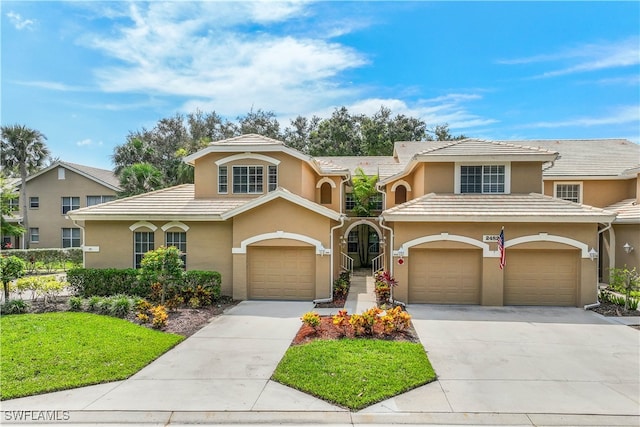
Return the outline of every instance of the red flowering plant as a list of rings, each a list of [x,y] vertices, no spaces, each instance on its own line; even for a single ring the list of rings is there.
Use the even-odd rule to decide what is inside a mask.
[[[392,288],[397,286],[398,282],[391,275],[389,271],[378,271],[375,276],[375,291],[377,299],[378,304],[381,305],[387,304],[391,298],[391,292]]]

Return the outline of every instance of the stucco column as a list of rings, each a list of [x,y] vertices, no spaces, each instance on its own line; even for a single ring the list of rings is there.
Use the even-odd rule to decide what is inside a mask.
[[[248,283],[247,278],[247,257],[246,252],[242,254],[233,254],[233,299],[238,300],[246,300],[248,296],[248,291],[247,287]]]
[[[316,286],[315,291],[315,299],[327,298],[327,297],[331,296],[331,281],[333,280],[331,277],[330,267],[331,255],[316,255],[315,282]]]
[[[410,303],[408,296],[409,282],[409,266],[408,266],[411,261],[411,256],[404,257],[404,263],[400,265],[398,262],[398,257],[391,256],[391,262],[394,263],[394,276],[398,284],[393,291],[393,296],[395,300],[401,301],[406,303]]]
[[[504,305],[504,270],[499,268],[499,259],[492,257],[483,257],[483,264],[481,290],[481,304],[484,306],[500,306]]]
[[[578,289],[577,304],[578,307],[582,307],[589,304],[595,303],[597,299],[597,287],[598,283],[597,276],[597,265],[598,261],[587,258],[580,258],[580,289]]]

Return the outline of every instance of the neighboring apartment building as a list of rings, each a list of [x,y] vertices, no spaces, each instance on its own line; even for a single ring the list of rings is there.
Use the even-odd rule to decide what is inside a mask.
[[[218,270],[223,276],[223,293],[238,299],[286,299],[309,300],[329,298],[333,279],[365,251],[364,263],[390,270],[401,284],[395,290],[395,299],[410,303],[447,303],[497,305],[545,305],[580,306],[595,302],[597,293],[599,253],[606,250],[617,219],[624,217],[613,211],[544,195],[550,171],[560,167],[565,154],[553,146],[542,147],[528,141],[499,142],[468,139],[460,141],[396,142],[393,157],[309,157],[275,140],[255,135],[247,135],[213,143],[183,160],[195,167],[195,182],[69,212],[70,217],[84,227],[85,266],[90,267],[137,267],[146,251],[165,245],[176,245],[185,255],[187,269]],[[369,175],[378,175],[379,205],[374,217],[360,218],[352,215],[353,199],[349,194],[352,175],[359,166]],[[605,180],[615,185],[625,180],[619,201],[637,199],[637,177],[622,176]],[[639,146],[623,140],[615,157],[639,160]],[[502,229],[505,235],[506,265],[500,269],[500,254],[496,240]],[[601,140],[603,152],[611,149],[608,140]]]
[[[82,243],[81,228],[67,216],[68,211],[115,200],[117,193],[120,189],[118,180],[112,171],[59,161],[28,177],[26,181],[27,204],[29,224],[24,236],[18,237],[2,236],[3,245],[10,243],[13,248],[26,248],[25,238],[29,240],[29,248],[55,248],[80,247]],[[10,220],[21,224],[23,216],[21,210],[23,203],[17,198],[11,202],[16,208],[16,214]],[[18,179],[16,186],[21,185]],[[19,193],[19,187],[15,191]]]

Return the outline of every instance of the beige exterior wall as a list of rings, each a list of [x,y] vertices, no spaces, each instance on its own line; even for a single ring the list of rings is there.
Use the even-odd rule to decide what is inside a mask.
[[[622,200],[637,197],[637,178],[624,180],[557,180],[545,180],[544,185],[544,189],[545,195],[555,197],[555,185],[558,183],[581,183],[582,187],[582,204],[602,208],[604,208]]]
[[[424,182],[423,187],[424,189],[421,195],[432,193],[454,193],[454,182],[455,168],[454,163],[431,163],[426,166],[426,171],[424,175]]]
[[[342,202],[341,197],[341,185],[342,179],[339,177],[318,177],[316,182],[312,184],[312,188],[316,190],[312,200],[316,203],[333,210],[337,212],[341,212]],[[331,181],[333,184],[331,187],[331,204],[325,204],[321,203],[321,186],[323,183]],[[344,198],[344,192],[343,190],[342,195]]]
[[[513,162],[511,165],[511,193],[522,193],[526,194],[531,193],[536,193],[540,194],[542,191],[542,165],[538,162]]]
[[[392,226],[395,232],[394,241],[394,250],[398,249],[402,244],[423,236],[437,236],[443,233],[470,238],[482,242],[483,234],[494,235],[499,233],[501,225],[490,223],[404,223],[398,222]],[[526,236],[537,236],[541,233],[568,238],[586,244],[590,248],[597,248],[597,224],[521,224],[504,224],[507,247],[510,239]],[[481,300],[482,305],[503,305],[504,271],[499,269],[497,257],[484,257],[483,262]],[[578,307],[594,302],[596,298],[597,270],[597,261],[580,258],[578,285],[576,299]],[[411,248],[408,256],[404,257],[405,262],[401,266],[397,262],[397,258],[393,258],[394,266],[394,274],[399,283],[394,292],[395,298],[402,301],[408,299],[409,279],[409,265],[411,261]],[[547,241],[524,243],[507,248],[506,259],[509,263],[509,253],[513,251],[526,250],[564,250],[577,248],[566,244]],[[478,247],[471,244],[449,240],[440,240],[426,243],[412,247],[418,249],[474,249]],[[497,244],[489,243],[489,251],[497,251]]]
[[[615,268],[635,268],[640,272],[640,224],[615,224],[613,227],[615,235]],[[622,247],[627,243],[635,249],[627,254]]]
[[[58,179],[58,166],[27,182],[27,198],[26,203],[28,212],[29,228],[39,228],[39,242],[30,242],[30,248],[62,248],[62,228],[77,228],[71,220],[66,218],[62,213],[62,197],[79,197],[80,208],[87,207],[87,196],[115,196],[116,192],[92,180],[65,168],[65,180]],[[29,208],[29,201],[31,197],[39,197],[39,208]],[[29,239],[29,230],[26,231],[25,238]],[[20,200],[20,207],[24,202]]]

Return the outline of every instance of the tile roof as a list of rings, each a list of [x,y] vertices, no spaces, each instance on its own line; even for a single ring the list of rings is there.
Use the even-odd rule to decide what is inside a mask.
[[[120,185],[119,180],[113,172],[113,171],[62,161],[58,161],[45,168],[31,175],[27,178],[27,182],[59,166],[64,167],[98,183],[110,188],[115,191],[120,191]]]
[[[556,152],[540,148],[527,146],[522,144],[509,143],[501,141],[490,141],[474,139],[465,139],[450,142],[444,145],[437,144],[415,154],[419,156],[427,156],[431,157],[442,156],[462,156],[466,157],[497,156],[513,157],[520,156],[552,155]]]
[[[356,169],[360,168],[369,176],[379,175],[379,165],[387,163],[393,163],[394,161],[393,157],[389,156],[328,156],[324,157],[315,157],[316,161],[321,162],[329,162],[336,165],[343,169],[349,170],[352,176],[356,174]]]
[[[68,215],[74,219],[88,220],[95,219],[139,219],[154,220],[163,219],[216,220],[221,220],[221,214],[248,202],[254,198],[237,198],[231,197],[199,199],[194,199],[194,184],[184,184],[178,186],[167,188],[144,194],[121,199],[93,206],[70,211]]]
[[[225,145],[229,144],[233,145],[244,144],[254,145],[258,144],[285,145],[284,142],[274,139],[257,134],[244,134],[239,136],[221,140],[211,142],[209,145]]]
[[[614,223],[640,223],[640,205],[636,199],[626,199],[606,207],[607,210],[612,211],[617,213],[617,217]]]
[[[613,220],[615,213],[606,210],[578,204],[534,193],[528,194],[485,195],[475,194],[439,194],[431,193],[382,212],[385,220],[392,221],[459,222],[457,221],[473,222],[605,222]]]

